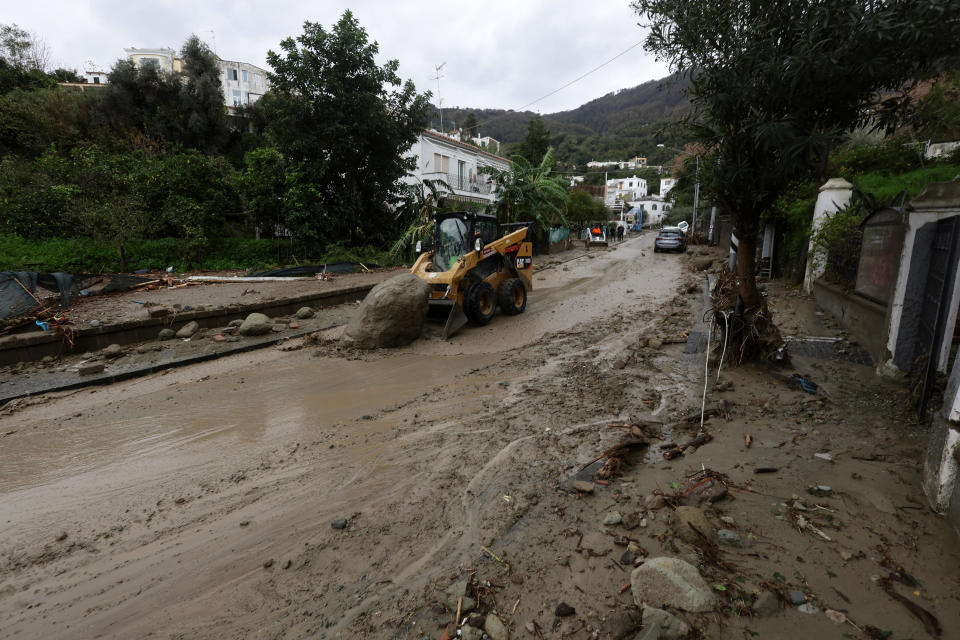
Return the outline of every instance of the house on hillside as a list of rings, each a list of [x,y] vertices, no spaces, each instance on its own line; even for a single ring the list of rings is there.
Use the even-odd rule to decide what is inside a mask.
[[[596,169],[599,168],[619,168],[619,161],[591,161],[587,163],[587,167]]]
[[[169,73],[178,73],[182,71],[182,61],[175,50],[167,48],[140,48],[132,47],[123,49],[126,56],[139,67],[144,67],[153,66],[162,71]]]
[[[106,84],[108,81],[108,72],[102,70],[92,66],[85,70],[84,75],[87,83],[97,85]]]
[[[628,169],[632,170],[646,168],[647,166],[647,159],[643,157],[635,157],[625,161],[591,161],[587,163],[587,168],[601,168],[625,170]]]
[[[489,136],[485,136],[481,137],[472,138],[472,142],[483,149],[497,155],[500,151],[500,142],[497,140]]]
[[[216,57],[220,70],[224,104],[231,112],[235,107],[254,104],[269,88],[269,82],[266,71],[249,63],[225,60]],[[167,48],[128,48],[123,51],[138,67],[152,65],[163,71],[170,73],[178,73],[183,71],[183,62],[175,50]]]
[[[405,178],[410,185],[427,180],[443,180],[450,189],[441,189],[448,198],[464,203],[472,203],[476,205],[488,205],[493,203],[496,198],[492,183],[481,169],[488,166],[504,170],[509,168],[510,162],[506,159],[432,130],[428,130],[423,132],[411,148],[405,153],[404,157],[417,157],[417,168]]]
[[[669,193],[675,186],[677,181],[675,178],[665,178],[660,180],[660,191],[659,195],[662,197],[666,197]]]
[[[664,200],[661,196],[652,195],[636,200],[629,201],[629,204],[642,213],[644,226],[658,226],[662,224],[664,218],[672,207],[671,203]]]
[[[647,181],[635,175],[628,178],[611,179],[606,181],[604,198],[605,204],[609,207],[615,204],[618,200],[623,201],[633,201],[647,196]]]

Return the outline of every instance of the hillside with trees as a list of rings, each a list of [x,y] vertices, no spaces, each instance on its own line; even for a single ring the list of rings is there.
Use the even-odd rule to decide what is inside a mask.
[[[542,115],[543,123],[550,133],[550,142],[554,148],[557,163],[567,166],[581,166],[592,160],[616,160],[639,156],[646,157],[654,164],[666,162],[673,154],[657,147],[658,142],[673,146],[683,146],[686,134],[675,125],[691,109],[684,92],[689,82],[672,76],[608,94],[572,110]],[[475,125],[481,136],[490,136],[506,144],[503,153],[513,153],[525,137],[531,118],[537,116],[535,112],[491,109],[443,108],[444,129]],[[439,118],[435,108],[431,116],[431,124],[439,127]]]

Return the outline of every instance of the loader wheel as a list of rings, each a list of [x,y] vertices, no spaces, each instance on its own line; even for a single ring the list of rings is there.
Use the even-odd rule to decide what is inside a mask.
[[[488,323],[494,315],[496,308],[496,299],[493,288],[488,282],[482,281],[470,286],[465,293],[464,298],[464,312],[471,321],[479,325],[484,325]]]
[[[522,313],[525,309],[527,298],[526,290],[522,281],[518,278],[511,278],[504,281],[501,285],[498,292],[498,300],[501,311],[507,315],[516,315]]]

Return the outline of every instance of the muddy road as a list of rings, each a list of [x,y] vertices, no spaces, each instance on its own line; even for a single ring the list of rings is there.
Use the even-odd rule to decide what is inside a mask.
[[[440,638],[460,606],[504,620],[512,638],[631,638],[639,630],[629,586],[632,567],[648,556],[676,556],[696,565],[720,597],[715,614],[682,614],[696,638],[868,637],[868,624],[899,638],[924,636],[924,625],[875,581],[897,564],[919,582],[901,593],[937,615],[947,638],[960,630],[956,542],[948,526],[919,505],[919,466],[924,431],[904,421],[900,389],[875,380],[868,366],[798,359],[793,364],[814,375],[825,393],[813,399],[757,366],[723,372],[723,387],[711,387],[710,406],[722,398],[731,416],[707,422],[715,440],[675,461],[663,460],[658,442],[628,460],[610,482],[585,495],[569,489],[573,475],[624,435],[610,423],[663,424],[661,438],[682,442],[695,435],[704,380],[704,353],[685,355],[683,340],[703,308],[702,273],[693,273],[685,256],[654,254],[650,234],[537,271],[526,313],[467,328],[445,343],[437,324],[409,348],[361,353],[338,347],[336,329],[308,340],[113,385],[53,396],[0,417],[0,638]],[[658,491],[669,497],[704,468],[724,473],[731,495],[706,510],[711,522],[737,532],[743,547],[698,547],[675,536],[670,510],[648,502]],[[773,297],[772,306],[821,336],[809,300]],[[785,597],[776,614],[754,618],[749,605],[765,589]],[[830,540],[796,529],[801,502]],[[811,496],[808,486],[831,485],[828,494]],[[846,624],[823,615],[827,609],[849,616]],[[569,616],[554,615],[560,602],[576,610]],[[787,602],[798,591],[808,611]],[[774,474],[754,475],[762,465],[777,468]],[[813,456],[830,451],[831,463]]]
[[[312,604],[320,593],[335,633],[374,613],[369,600],[381,592],[416,593],[440,570],[469,557],[497,531],[484,526],[476,496],[487,493],[515,452],[542,428],[532,428],[530,415],[555,410],[550,399],[522,392],[534,387],[553,347],[550,335],[573,329],[584,332],[632,309],[651,309],[672,296],[681,267],[675,256],[654,259],[649,234],[608,251],[597,251],[538,272],[526,314],[516,318],[497,316],[489,326],[468,328],[448,343],[438,339],[439,326],[411,347],[388,352],[343,354],[322,346],[246,354],[104,388],[67,393],[0,419],[0,430],[11,433],[0,442],[0,548],[3,577],[0,587],[0,637],[134,637],[199,633],[201,637],[242,637],[262,628],[270,635],[288,626],[289,585],[271,575],[294,576]],[[329,523],[347,518],[350,532],[370,531],[364,550],[336,552],[344,536]],[[334,588],[362,583],[361,594]]]

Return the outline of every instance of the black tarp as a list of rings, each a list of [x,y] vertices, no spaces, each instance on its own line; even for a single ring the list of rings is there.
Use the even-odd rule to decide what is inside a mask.
[[[139,284],[150,281],[150,278],[120,274],[90,275],[81,274],[75,277],[70,274],[61,272],[46,273],[3,271],[0,275],[0,320],[28,313],[40,305],[35,297],[38,284],[45,289],[59,292],[62,309],[69,309],[71,295],[86,287],[91,283],[106,281],[106,285],[96,293],[105,293],[128,290]]]
[[[25,272],[3,271],[0,275],[0,319],[4,319],[27,313],[39,305],[32,294],[35,293],[39,274],[35,272]]]

